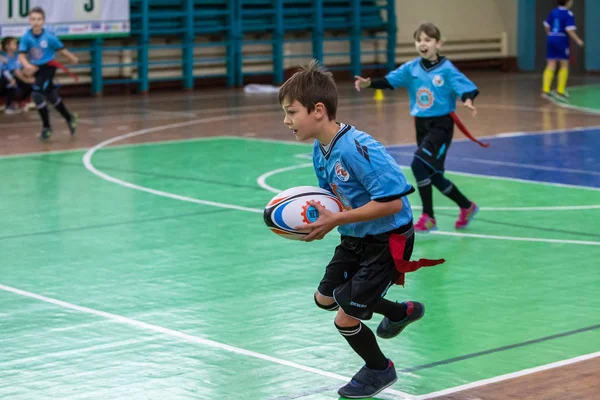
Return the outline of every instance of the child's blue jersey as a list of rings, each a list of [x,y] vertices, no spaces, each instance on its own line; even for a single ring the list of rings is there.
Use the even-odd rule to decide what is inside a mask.
[[[19,53],[27,53],[29,62],[34,65],[43,65],[55,59],[55,52],[64,48],[63,43],[52,33],[45,29],[44,29],[40,35],[34,35],[30,29],[20,38],[19,49]]]
[[[466,93],[477,91],[477,86],[463,74],[447,59],[443,58],[434,66],[427,68],[420,57],[404,64],[395,70],[387,74],[385,78],[393,88],[405,87],[408,91],[410,102],[410,115],[418,117],[436,117],[443,116],[455,111],[456,107],[456,99]]]
[[[409,201],[406,196],[414,191],[413,187],[408,183],[400,168],[381,143],[377,142],[373,137],[350,126],[342,124],[340,130],[326,149],[315,139],[313,150],[313,163],[320,187],[333,192],[348,210],[361,207],[373,200],[378,201],[390,201],[400,197],[402,201],[402,210],[395,214],[374,220],[338,226],[339,234],[356,237],[363,237],[388,232],[407,224],[412,221],[412,211]]]
[[[3,56],[6,58],[5,67],[9,72],[12,72],[23,67],[21,65],[18,61],[18,55],[16,52],[12,57],[7,54]]]
[[[570,30],[576,29],[575,20],[573,13],[569,9],[565,7],[558,7],[552,10],[544,22],[544,25],[550,29],[549,36],[560,36],[567,37],[567,31]]]

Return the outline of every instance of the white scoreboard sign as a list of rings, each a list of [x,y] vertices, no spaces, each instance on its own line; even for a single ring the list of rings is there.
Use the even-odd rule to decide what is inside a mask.
[[[42,7],[46,16],[46,28],[61,37],[75,38],[79,37],[124,36],[129,35],[130,27],[129,0],[0,0],[0,37],[11,36],[21,37],[29,29],[28,16],[30,9],[37,6]]]

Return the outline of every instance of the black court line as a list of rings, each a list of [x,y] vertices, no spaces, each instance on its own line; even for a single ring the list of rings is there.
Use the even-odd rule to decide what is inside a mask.
[[[539,343],[573,335],[589,331],[595,330],[600,328],[600,324],[587,327],[548,336],[523,342],[499,347],[496,348],[478,352],[451,358],[431,363],[402,369],[397,372],[402,373],[407,373],[427,369],[441,365],[445,365],[482,356],[509,350]]]
[[[178,214],[167,216],[149,218],[143,219],[124,221],[78,227],[68,228],[53,230],[36,232],[32,232],[14,235],[0,236],[0,240],[5,240],[23,238],[69,232],[83,231],[97,229],[141,223],[161,221],[192,216],[207,215],[226,212],[235,210],[225,209],[217,209],[217,210]]]

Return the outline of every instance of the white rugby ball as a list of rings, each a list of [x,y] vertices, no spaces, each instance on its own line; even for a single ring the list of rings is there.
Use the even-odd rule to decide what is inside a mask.
[[[309,233],[297,231],[295,228],[299,226],[315,222],[319,218],[318,210],[308,202],[314,201],[319,203],[328,210],[335,213],[344,211],[343,205],[332,192],[326,190],[318,187],[308,186],[301,186],[288,189],[276,195],[266,206],[264,212],[264,220],[266,224],[273,232],[282,237],[294,240],[300,240]]]

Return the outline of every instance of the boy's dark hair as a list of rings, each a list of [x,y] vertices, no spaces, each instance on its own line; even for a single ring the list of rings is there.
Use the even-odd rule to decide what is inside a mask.
[[[338,98],[338,90],[332,73],[328,71],[315,60],[312,60],[309,64],[299,67],[298,71],[283,84],[279,91],[279,103],[281,104],[287,99],[292,102],[296,100],[302,104],[307,110],[309,114],[313,111],[317,103],[323,103],[327,111],[329,120],[333,120],[336,118]]]
[[[564,6],[562,7],[566,6],[566,4],[570,1],[568,0],[559,0],[557,2],[559,7],[560,6]]]
[[[32,8],[31,7],[29,14],[37,13],[42,15],[43,19],[45,19],[45,13],[42,7],[37,6]]]
[[[3,51],[6,51],[8,47],[9,43],[10,43],[13,41],[17,41],[16,37],[8,36],[4,38],[3,38],[1,42],[1,47]]]
[[[413,36],[414,40],[418,40],[421,34],[424,33],[428,36],[435,39],[435,40],[440,41],[441,39],[441,33],[438,27],[432,23],[428,22],[425,22],[420,24],[418,28],[415,31]]]

